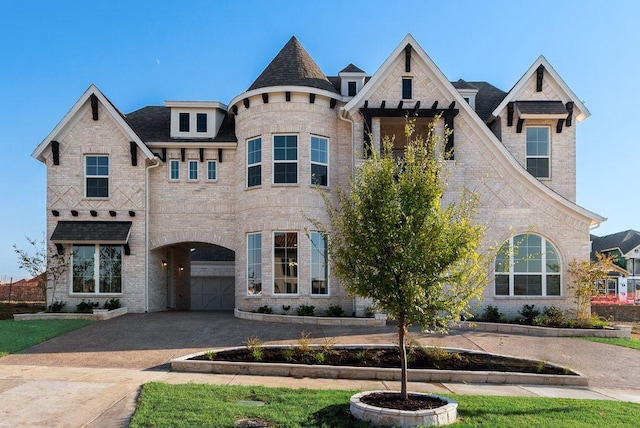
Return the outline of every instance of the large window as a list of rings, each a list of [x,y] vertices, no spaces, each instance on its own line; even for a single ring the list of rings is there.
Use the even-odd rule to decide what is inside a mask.
[[[262,233],[252,233],[247,235],[247,294],[252,295],[262,294]]]
[[[74,245],[72,256],[72,289],[73,293],[92,293],[96,294],[113,293],[122,293],[122,247],[118,245]]]
[[[261,151],[261,138],[255,138],[247,142],[247,187],[261,186],[261,164],[262,160]]]
[[[277,184],[293,184],[297,183],[298,149],[298,145],[297,136],[293,135],[277,135],[273,139],[274,148],[273,152],[274,164],[273,182]]]
[[[527,171],[531,173],[534,177],[541,178],[550,178],[550,127],[526,127],[526,163]]]
[[[311,244],[311,284],[312,286],[311,293],[315,295],[324,295],[328,294],[328,261],[326,247],[326,240],[324,235],[318,232],[310,232]]]
[[[326,138],[311,136],[311,184],[323,186],[328,186],[328,164],[329,160],[328,147],[328,141]]]
[[[298,232],[274,232],[274,264],[273,268],[274,282],[274,294],[298,294]]]
[[[198,161],[192,160],[190,160],[188,166],[189,164],[189,180],[193,181],[197,181],[198,179]]]
[[[86,182],[86,198],[107,198],[109,189],[108,180],[109,182],[109,160],[108,156],[86,156],[85,160],[86,166],[85,172]]]
[[[172,180],[179,180],[179,166],[180,164],[178,160],[170,160],[169,165],[169,179]]]
[[[554,246],[541,236],[529,234],[513,236],[502,247],[495,261],[495,296],[561,296],[561,265],[558,253]]]

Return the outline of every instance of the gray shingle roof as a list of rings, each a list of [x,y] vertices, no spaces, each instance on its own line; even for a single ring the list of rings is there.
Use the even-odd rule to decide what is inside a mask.
[[[499,89],[487,82],[479,81],[473,81],[471,82],[466,82],[479,90],[476,96],[476,112],[483,121],[487,121],[490,115],[505,97],[507,93]]]
[[[462,79],[459,79],[459,80],[455,82],[451,82],[456,89],[472,89],[477,90],[478,88]]]
[[[640,232],[633,230],[624,231],[612,234],[601,237],[591,236],[592,240],[592,258],[595,258],[595,252],[599,252],[617,248],[619,248],[624,255],[640,245]]]
[[[123,244],[127,243],[132,223],[131,221],[59,221],[50,239],[55,243],[102,243]]]
[[[350,63],[350,64],[340,71],[340,73],[346,72],[353,73],[365,73],[363,70],[356,66],[352,63]]]
[[[311,87],[326,90],[332,92],[337,92],[335,88],[329,81],[326,76],[295,37],[292,37],[261,74],[248,89],[248,91],[260,88],[278,86],[298,86]]]
[[[564,114],[565,116],[569,114],[568,113],[566,108],[562,101],[516,101],[516,107],[521,114],[537,114],[546,115],[544,114],[560,115]]]
[[[147,106],[126,115],[125,120],[137,135],[145,142],[157,142],[170,140],[170,127],[171,111],[169,107],[159,106]]]

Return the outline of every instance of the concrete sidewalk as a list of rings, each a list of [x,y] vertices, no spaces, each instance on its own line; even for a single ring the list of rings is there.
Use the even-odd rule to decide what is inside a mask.
[[[168,362],[176,357],[211,349],[241,345],[254,335],[266,344],[295,344],[303,332],[308,335],[312,343],[326,343],[329,339],[337,344],[367,343],[372,345],[394,343],[397,336],[394,326],[378,327],[315,326],[311,325],[262,323],[234,318],[231,313],[165,312],[145,314],[130,314],[97,323],[42,343],[23,352],[0,358],[0,426],[95,427],[125,427],[133,411],[140,385],[152,381],[179,383],[185,382],[322,388],[343,388],[356,390],[399,389],[397,382],[243,376],[169,372]],[[453,331],[447,335],[435,335],[412,330],[411,337],[424,345],[463,348],[552,362],[577,371],[589,377],[589,388],[567,388],[515,385],[412,383],[411,389],[424,392],[514,396],[518,395],[619,400],[640,403],[640,359],[636,350],[571,338],[548,338],[468,331]]]
[[[126,427],[135,409],[137,396],[141,385],[147,382],[156,381],[176,384],[189,382],[222,385],[257,385],[298,388],[371,390],[399,390],[399,382],[334,379],[302,379],[256,376],[222,375],[170,372],[168,368],[148,370],[130,369],[60,367],[9,365],[0,365],[0,427]],[[584,399],[616,400],[640,403],[640,389],[582,388],[567,388],[539,386],[443,383],[410,383],[410,390],[419,392],[491,395],[557,397]]]

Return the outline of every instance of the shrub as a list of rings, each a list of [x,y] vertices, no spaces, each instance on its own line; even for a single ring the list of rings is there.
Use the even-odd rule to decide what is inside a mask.
[[[47,311],[56,313],[61,312],[66,305],[66,302],[62,301],[57,301],[57,300],[52,303],[52,304],[48,306]]]
[[[525,324],[532,325],[534,324],[534,320],[540,313],[536,308],[535,310],[535,305],[525,305],[519,311],[520,316],[518,318],[518,322]]]
[[[251,336],[245,343],[245,345],[251,354],[254,360],[258,361],[262,360],[263,354],[263,349],[262,342],[255,336]]]
[[[343,309],[339,304],[334,304],[336,305],[330,305],[326,311],[326,315],[330,317],[341,317],[345,316],[345,313]]]
[[[311,305],[301,304],[296,310],[298,316],[314,316],[315,314],[315,306]]]
[[[113,298],[105,302],[103,308],[108,310],[112,310],[117,309],[121,307],[120,300],[118,299]]]
[[[94,308],[98,308],[99,306],[99,302],[94,302],[82,300],[76,307],[76,312],[81,313],[90,313],[92,312]]]
[[[264,305],[260,307],[257,310],[258,313],[268,314],[272,314],[273,313],[273,309],[268,305]]]
[[[210,350],[208,351],[206,351],[203,355],[204,359],[209,360],[214,360],[215,358],[216,353],[214,351]]]
[[[498,307],[493,305],[489,305],[484,308],[482,319],[483,321],[492,322],[500,322],[505,319],[505,315],[501,313]]]
[[[566,319],[564,311],[555,307],[554,305],[549,307],[545,307],[543,311],[543,315],[547,320],[545,325],[553,327],[560,327],[566,325]]]

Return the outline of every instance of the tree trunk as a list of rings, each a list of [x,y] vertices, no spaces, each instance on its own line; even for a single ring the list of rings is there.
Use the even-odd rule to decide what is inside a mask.
[[[406,333],[407,333],[405,317],[403,315],[399,317],[398,324],[398,340],[400,356],[401,372],[401,398],[404,400],[408,400],[407,382],[407,368],[406,343]]]

